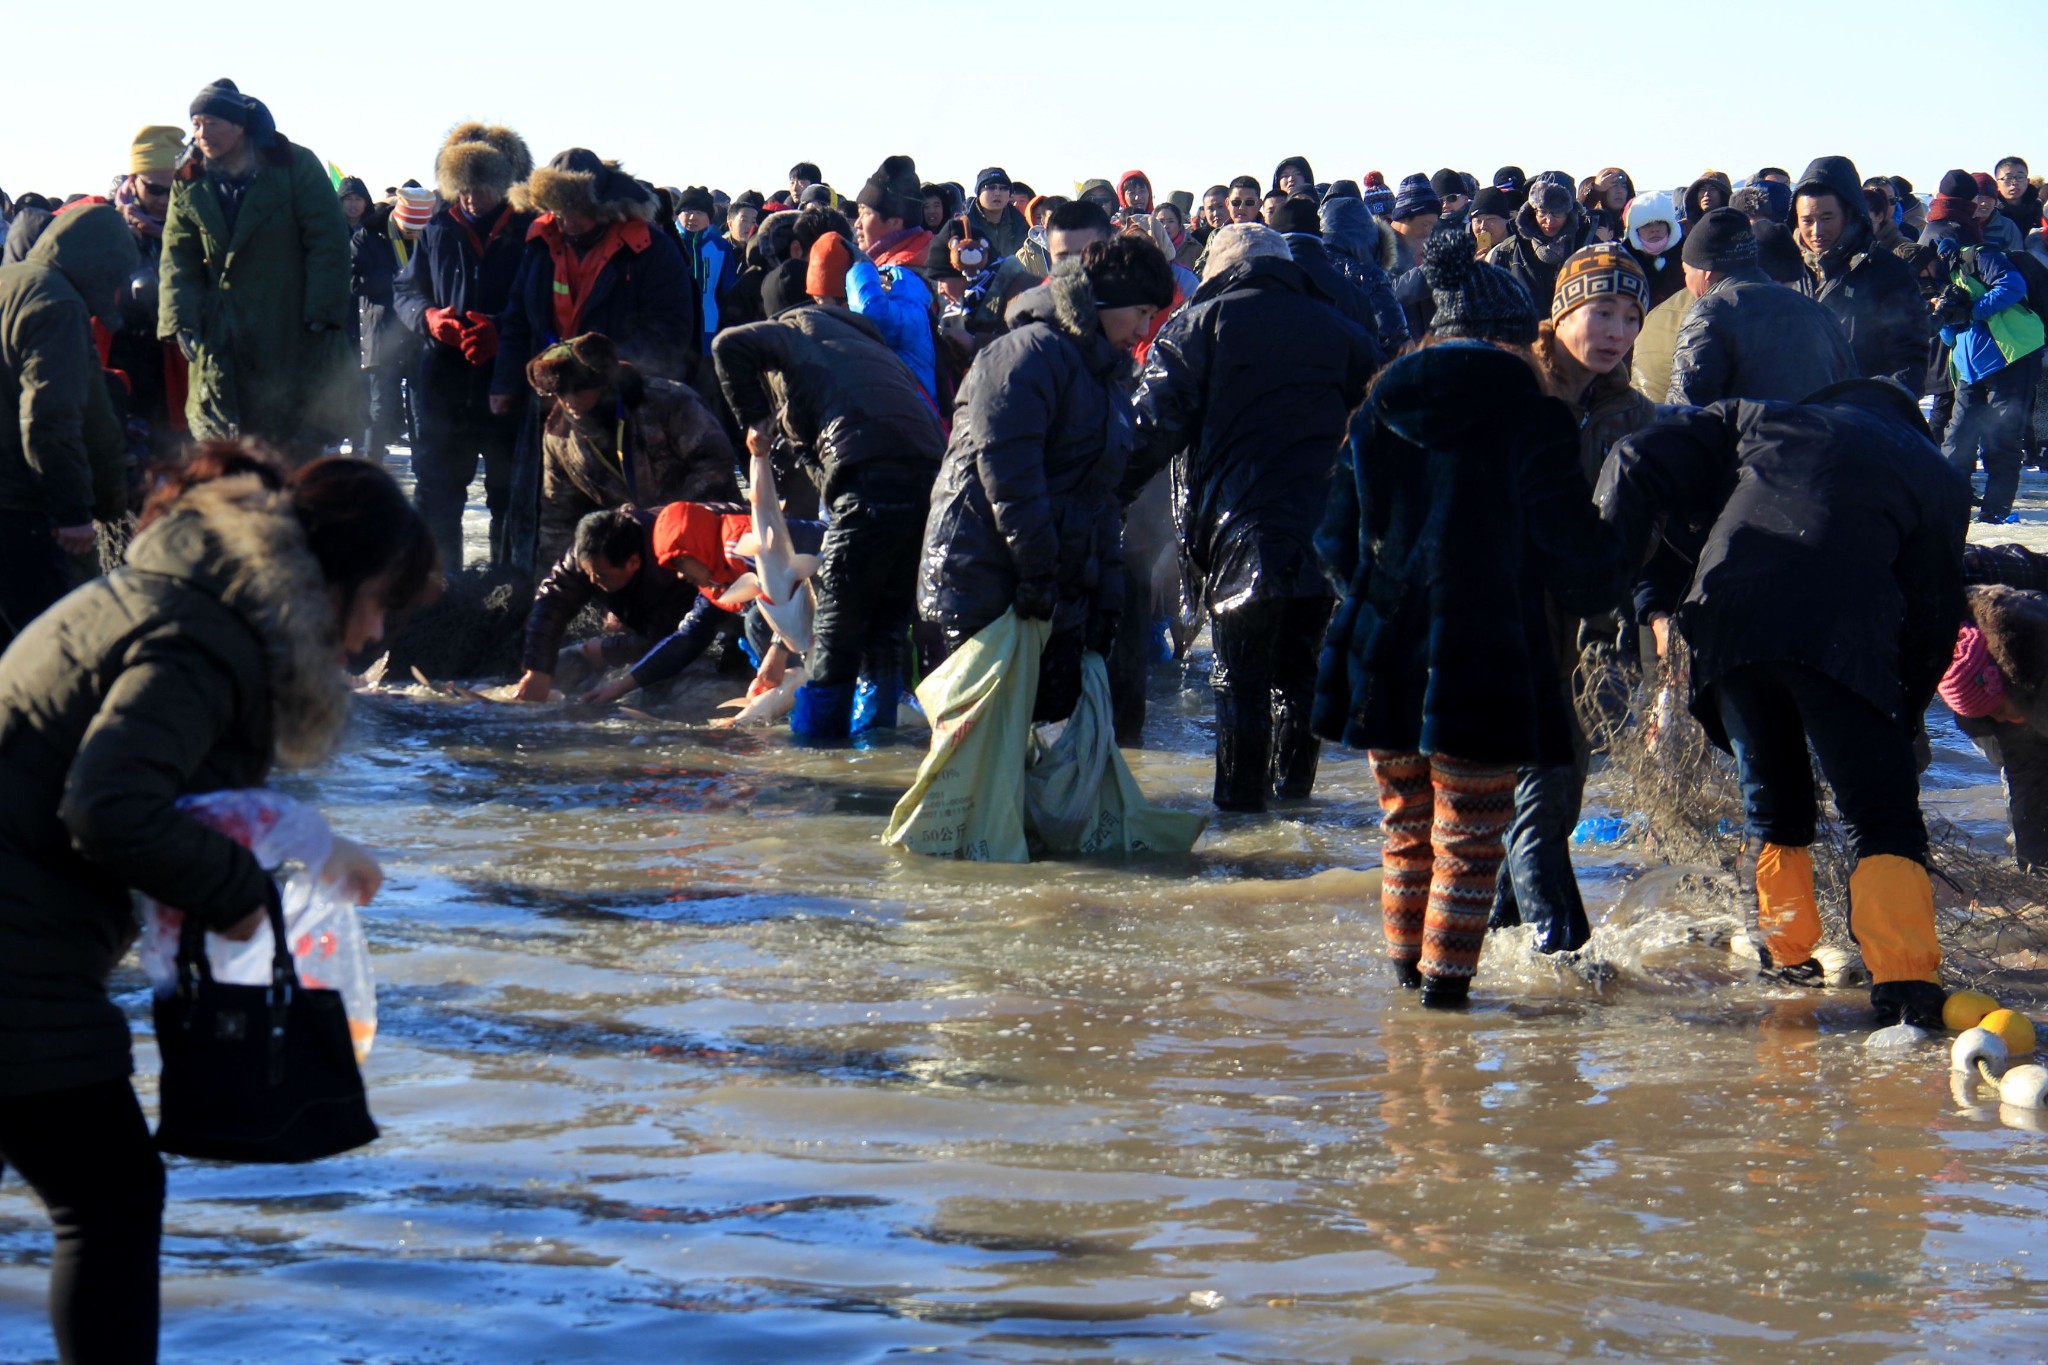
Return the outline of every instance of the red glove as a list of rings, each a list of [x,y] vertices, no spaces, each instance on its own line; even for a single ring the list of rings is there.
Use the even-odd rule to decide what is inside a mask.
[[[427,334],[433,340],[451,348],[461,346],[464,325],[459,315],[448,307],[437,307],[426,310]]]
[[[460,344],[464,359],[473,366],[481,366],[495,359],[499,345],[498,333],[494,321],[486,315],[473,312],[466,315],[470,321],[462,330]]]

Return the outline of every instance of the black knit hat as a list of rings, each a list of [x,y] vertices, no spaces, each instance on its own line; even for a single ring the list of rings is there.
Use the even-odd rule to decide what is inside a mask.
[[[1494,186],[1482,186],[1473,198],[1470,212],[1473,217],[1490,216],[1513,218],[1518,207],[1513,198],[1508,192]]]
[[[1495,170],[1490,183],[1493,187],[1507,192],[1511,194],[1520,193],[1526,190],[1527,176],[1519,166],[1508,165]]]
[[[1303,234],[1320,237],[1321,229],[1319,212],[1314,201],[1304,196],[1294,196],[1286,200],[1275,208],[1268,222],[1269,227],[1283,234]]]
[[[787,310],[811,301],[806,287],[808,262],[802,258],[783,261],[767,275],[762,284],[762,299],[764,311],[770,320]]]
[[[911,224],[922,222],[923,194],[914,160],[905,154],[886,157],[856,196],[856,202],[868,208],[884,219],[895,219]]]
[[[1684,264],[1701,270],[1728,271],[1757,266],[1758,262],[1757,238],[1746,215],[1736,209],[1724,207],[1710,211],[1685,233],[1681,257]]]
[[[1430,328],[1432,335],[1530,345],[1537,339],[1537,316],[1526,289],[1511,274],[1475,259],[1471,237],[1461,232],[1447,232],[1431,237],[1425,245],[1421,269],[1434,297],[1435,311]]]
[[[1468,193],[1463,177],[1457,172],[1448,168],[1442,168],[1429,178],[1430,189],[1441,199],[1456,196],[1465,197]]]
[[[757,210],[761,210],[766,202],[762,193],[756,190],[748,189],[735,196],[732,201],[730,207],[734,208],[743,207],[751,207]]]
[[[1007,171],[1000,167],[986,167],[977,173],[974,183],[974,193],[978,197],[983,190],[992,185],[999,185],[1005,188],[1010,187],[1011,182]]]
[[[251,122],[252,112],[248,98],[241,93],[234,81],[224,77],[216,80],[201,90],[191,103],[187,118],[196,118],[202,115],[213,117],[246,128]]]
[[[701,186],[691,186],[686,188],[677,196],[675,209],[678,214],[691,211],[700,211],[709,214],[715,213],[715,202],[708,188]]]

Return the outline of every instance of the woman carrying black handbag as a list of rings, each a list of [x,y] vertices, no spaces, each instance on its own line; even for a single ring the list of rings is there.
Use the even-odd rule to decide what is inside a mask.
[[[128,1079],[133,1067],[125,1018],[107,994],[108,976],[136,933],[130,890],[182,909],[215,931],[247,939],[277,902],[277,887],[241,843],[199,825],[175,804],[182,795],[260,785],[274,760],[298,766],[324,758],[340,736],[350,694],[341,661],[381,637],[386,611],[417,601],[437,574],[429,532],[390,477],[365,461],[329,459],[310,464],[285,488],[258,474],[241,473],[193,486],[131,546],[126,566],[73,592],[32,623],[0,657],[0,1159],[35,1187],[55,1222],[50,1308],[58,1351],[64,1361],[154,1361],[164,1170]],[[374,861],[341,840],[325,871],[368,901],[380,881]]]

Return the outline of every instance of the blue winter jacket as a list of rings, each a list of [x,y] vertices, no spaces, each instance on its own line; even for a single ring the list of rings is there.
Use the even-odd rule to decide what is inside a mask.
[[[920,275],[904,266],[879,267],[865,258],[854,261],[846,277],[849,308],[874,323],[886,342],[911,371],[926,396],[936,404],[935,353],[931,290]]]
[[[681,232],[685,263],[689,267],[701,300],[702,339],[699,354],[710,354],[711,340],[721,325],[720,304],[725,291],[737,272],[737,254],[731,240],[707,228],[695,233]]]
[[[2000,251],[1987,245],[1974,249],[1975,267],[1969,274],[1984,288],[1974,301],[1971,323],[1967,329],[1945,324],[1940,332],[1942,343],[1951,349],[1952,376],[1960,385],[1976,382],[2002,370],[2009,362],[1991,331],[1990,319],[2026,301],[2027,291],[2025,278]]]

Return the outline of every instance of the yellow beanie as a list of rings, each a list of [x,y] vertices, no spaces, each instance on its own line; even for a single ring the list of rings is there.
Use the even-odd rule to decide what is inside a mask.
[[[184,144],[184,133],[181,128],[170,126],[149,126],[141,129],[132,141],[130,173],[137,175],[149,173],[168,174],[175,170]]]

